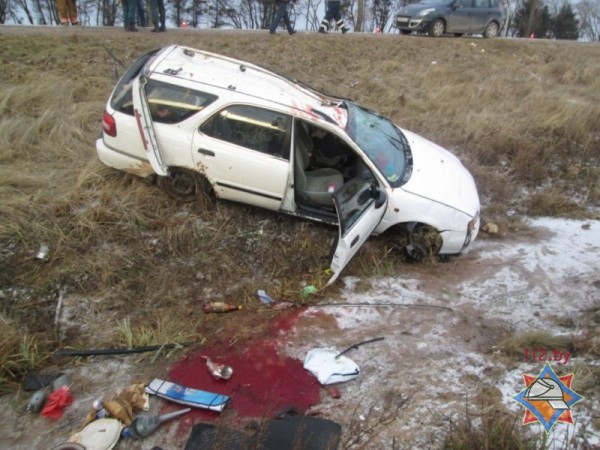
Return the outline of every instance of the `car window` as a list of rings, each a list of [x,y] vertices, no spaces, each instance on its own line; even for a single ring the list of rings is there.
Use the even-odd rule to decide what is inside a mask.
[[[291,117],[285,114],[261,108],[243,105],[236,105],[225,108],[213,116],[201,126],[200,131],[209,136],[257,151],[289,160],[290,152]]]
[[[460,6],[464,8],[468,8],[472,7],[472,0],[459,0],[459,2]]]
[[[489,8],[489,1],[487,0],[474,0],[474,7],[477,8]]]
[[[145,91],[153,121],[163,123],[176,123],[186,119],[198,112],[217,99],[217,96],[188,88],[161,82],[149,79],[145,86]]]

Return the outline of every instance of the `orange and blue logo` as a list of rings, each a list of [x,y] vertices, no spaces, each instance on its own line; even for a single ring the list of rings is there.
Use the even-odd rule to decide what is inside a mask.
[[[572,389],[573,375],[558,376],[547,362],[542,371],[536,376],[523,374],[525,389],[512,398],[527,408],[523,421],[524,425],[540,422],[548,434],[557,422],[574,424],[571,407],[584,398]]]

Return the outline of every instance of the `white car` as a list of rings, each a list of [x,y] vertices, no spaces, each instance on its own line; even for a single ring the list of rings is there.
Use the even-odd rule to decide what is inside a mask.
[[[478,231],[480,202],[473,177],[454,155],[441,147],[392,123],[389,119],[345,99],[336,98],[317,92],[302,84],[248,63],[200,50],[174,45],[147,53],[132,64],[119,81],[108,102],[103,117],[103,133],[96,143],[97,154],[104,164],[142,177],[156,176],[159,185],[176,198],[193,201],[199,189],[210,189],[219,198],[257,206],[308,219],[339,225],[339,233],[331,253],[331,284],[369,236],[387,231],[408,234],[406,249],[413,258],[419,259],[429,250],[444,256],[460,254],[475,240]]]

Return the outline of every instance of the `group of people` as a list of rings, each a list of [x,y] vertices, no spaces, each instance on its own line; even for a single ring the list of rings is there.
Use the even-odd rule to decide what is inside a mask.
[[[131,32],[137,32],[136,19],[136,14],[138,25],[145,28],[148,24],[145,9],[145,0],[122,0],[125,30]],[[349,31],[341,17],[341,0],[328,0],[326,13],[324,18],[319,27],[319,33],[327,33],[332,20],[336,20],[336,26],[343,33]],[[61,25],[79,25],[79,21],[77,11],[76,0],[57,0],[60,21]],[[292,27],[288,12],[288,7],[290,0],[276,0],[277,6],[277,11],[269,29],[270,34],[275,34],[279,23],[283,20],[287,30],[290,35],[296,34],[296,30]],[[164,0],[150,0],[150,4],[153,27],[152,32],[164,32],[166,28],[165,24],[166,20]]]
[[[124,27],[126,31],[137,32],[136,19],[140,27],[147,27],[148,23],[145,8],[145,0],[122,0],[124,23]],[[77,11],[76,0],[57,0],[60,24],[64,26],[70,25],[75,26],[79,25],[78,13]],[[166,20],[164,0],[150,0],[150,4],[153,26],[152,32],[164,32],[166,29]]]
[[[144,0],[122,0],[124,20],[124,27],[126,31],[137,32],[138,30],[136,26],[136,12],[137,14],[138,22],[141,27],[146,27],[148,23],[145,11]],[[153,27],[152,32],[164,32],[166,29],[166,21],[164,0],[150,0],[150,5]],[[74,0],[66,0],[70,2]]]
[[[326,14],[319,27],[319,33],[327,33],[329,30],[329,26],[332,20],[336,20],[336,26],[343,33],[350,31],[345,25],[341,15],[341,0],[328,0],[327,5]],[[277,10],[269,30],[270,34],[276,34],[276,30],[282,19],[287,30],[290,35],[297,33],[292,26],[288,13],[289,0],[275,0],[277,5]],[[294,2],[297,0],[291,0]]]

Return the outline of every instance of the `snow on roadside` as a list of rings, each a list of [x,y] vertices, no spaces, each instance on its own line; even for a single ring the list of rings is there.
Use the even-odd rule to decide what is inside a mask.
[[[600,222],[543,218],[530,220],[528,225],[535,231],[535,236],[502,240],[478,240],[464,259],[458,259],[455,267],[431,274],[410,272],[410,277],[372,279],[369,290],[359,289],[358,280],[346,276],[343,298],[334,301],[361,306],[313,307],[305,312],[295,332],[281,338],[288,342],[288,353],[302,360],[309,348],[335,346],[340,351],[350,345],[378,336],[385,336],[385,340],[352,350],[347,355],[361,366],[361,375],[353,381],[340,385],[343,393],[342,400],[323,399],[322,409],[333,419],[344,420],[343,414],[352,407],[361,418],[372,405],[391,391],[413,396],[411,406],[397,422],[387,441],[400,437],[428,445],[439,431],[440,417],[458,417],[465,412],[465,399],[484,385],[496,388],[508,410],[517,415],[525,414],[525,408],[511,398],[523,390],[523,373],[538,374],[544,366],[542,362],[524,362],[524,357],[516,357],[508,366],[489,351],[498,336],[494,326],[518,333],[534,330],[547,331],[555,335],[575,332],[570,323],[578,324],[587,308],[600,306]],[[590,425],[593,410],[597,410],[599,399],[589,397],[574,406],[575,425],[557,424],[554,428],[553,446],[560,447],[565,435],[585,439],[589,444],[600,446],[600,432]],[[335,316],[337,328],[315,318],[323,313]],[[539,434],[541,425],[530,425],[526,430]],[[555,366],[557,371],[566,372],[571,367]]]

